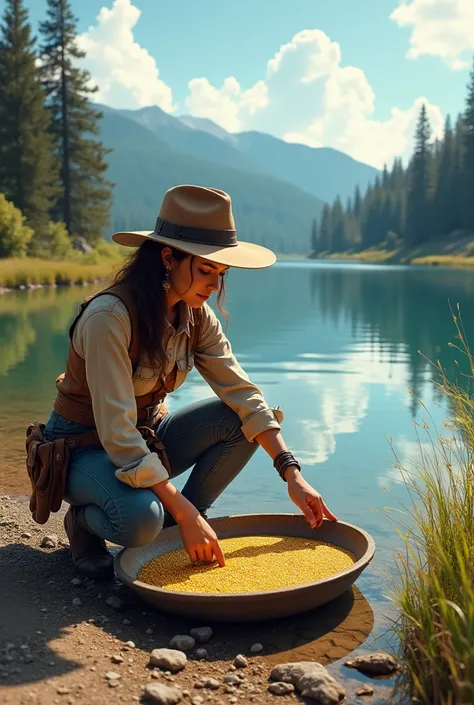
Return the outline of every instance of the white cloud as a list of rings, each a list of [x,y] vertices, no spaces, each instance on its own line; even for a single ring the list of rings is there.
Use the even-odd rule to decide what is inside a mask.
[[[257,82],[251,89],[242,91],[239,83],[236,78],[231,76],[226,78],[221,89],[214,88],[207,78],[197,78],[190,81],[188,85],[190,93],[186,100],[186,105],[194,116],[209,118],[232,133],[240,130],[248,117],[266,107],[268,103],[268,90],[266,84],[262,81]]]
[[[463,69],[469,67],[471,63],[471,55],[474,50],[474,0],[399,0],[399,5],[392,13],[390,18],[400,26],[411,28],[410,47],[407,57],[415,59],[423,55],[437,56],[445,60],[452,69]]]
[[[87,55],[83,63],[92,75],[93,83],[99,85],[99,90],[94,96],[94,100],[118,108],[134,109],[151,105],[157,105],[167,112],[172,112],[175,108],[172,99],[172,90],[159,76],[159,71],[154,58],[134,40],[133,30],[142,12],[128,0],[114,0],[111,8],[102,7],[97,17],[97,24],[78,37],[78,45]]]
[[[332,41],[323,31],[306,29],[295,35],[290,42],[282,46],[267,63],[266,76],[244,91],[234,76],[225,80],[221,88],[214,87],[207,78],[190,81],[186,105],[194,115],[209,118],[231,132],[253,129],[269,132],[291,142],[297,142],[316,147],[324,145],[339,149],[358,159],[380,167],[385,163],[391,164],[395,156],[408,156],[412,153],[414,129],[422,102],[426,103],[433,130],[433,137],[441,137],[444,120],[440,110],[426,98],[418,98],[407,108],[394,107],[387,120],[374,120],[375,94],[365,74],[360,68],[341,65],[341,50],[338,43]]]

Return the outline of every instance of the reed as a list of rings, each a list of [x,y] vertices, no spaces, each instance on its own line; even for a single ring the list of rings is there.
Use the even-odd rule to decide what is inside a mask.
[[[473,704],[474,700],[474,404],[472,396],[474,362],[466,337],[458,307],[453,317],[457,332],[457,343],[452,344],[462,356],[459,381],[449,380],[439,362],[433,363],[436,374],[435,382],[447,407],[449,421],[445,422],[442,434],[438,433],[427,410],[429,422],[417,426],[419,458],[415,463],[402,463],[395,452],[395,463],[408,492],[407,506],[386,510],[387,517],[394,522],[402,541],[402,549],[396,552],[396,571],[391,583],[390,596],[398,608],[399,618],[394,626],[399,639],[401,655],[404,665],[398,685],[398,693],[403,698],[409,697],[411,702],[433,705]]]

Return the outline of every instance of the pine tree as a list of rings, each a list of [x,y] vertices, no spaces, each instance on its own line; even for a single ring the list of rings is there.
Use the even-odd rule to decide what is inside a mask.
[[[474,233],[474,61],[473,66],[470,76],[466,105],[466,109],[464,115],[464,140],[463,171],[462,175],[463,181],[463,189],[462,193],[464,222],[464,227]]]
[[[346,237],[345,225],[344,210],[339,196],[338,196],[332,210],[333,238],[332,236],[331,250],[334,252],[343,252],[346,248],[345,235]]]
[[[50,116],[45,107],[45,98],[36,64],[35,40],[32,36],[27,12],[22,0],[7,0],[1,29],[0,48],[0,192],[23,213],[29,226],[39,233],[46,227],[50,212],[60,192],[57,185],[58,164],[52,153],[52,141],[47,132],[50,124]]]
[[[415,152],[410,167],[410,180],[407,207],[407,221],[406,226],[408,243],[417,244],[427,241],[432,233],[432,221],[430,212],[432,192],[432,153],[429,141],[431,135],[431,131],[425,103],[421,109],[416,132],[416,141]]]
[[[359,186],[357,185],[356,187],[354,200],[353,213],[356,219],[360,219],[362,204],[362,200]]]
[[[61,165],[60,175],[63,192],[55,212],[56,219],[63,220],[70,235],[82,235],[91,243],[95,243],[103,234],[103,230],[109,221],[112,185],[106,178],[105,173],[107,169],[106,156],[109,152],[98,139],[102,114],[90,104],[89,98],[98,88],[90,86],[90,73],[75,66],[75,61],[82,59],[85,55],[76,45],[76,29],[77,21],[72,12],[69,0],[48,0],[47,20],[40,27],[44,42],[41,48],[43,67],[44,86],[48,97],[47,103],[52,115],[52,133]]]
[[[318,251],[319,246],[318,235],[318,231],[317,220],[313,219],[312,223],[311,242],[311,249],[313,253]]]
[[[331,213],[332,213],[331,208],[326,202],[323,208],[320,230],[320,235],[321,251],[331,251],[332,247],[333,229]]]
[[[445,122],[444,139],[442,143],[440,160],[438,168],[436,189],[434,201],[435,223],[435,227],[437,236],[442,238],[447,236],[455,229],[461,227],[460,212],[456,205],[458,198],[456,192],[456,156],[454,135],[452,129],[450,116],[448,115]]]

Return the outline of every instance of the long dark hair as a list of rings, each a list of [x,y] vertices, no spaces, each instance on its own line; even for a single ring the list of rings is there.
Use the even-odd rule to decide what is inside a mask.
[[[147,240],[127,258],[124,265],[114,277],[114,284],[120,283],[128,286],[134,298],[138,316],[138,331],[141,349],[145,351],[150,360],[163,366],[167,363],[167,356],[163,346],[163,338],[167,308],[166,303],[166,295],[161,282],[165,279],[165,268],[162,258],[162,251],[165,245]],[[191,286],[193,279],[193,267],[194,257],[180,250],[171,247],[173,258],[179,262],[189,257],[191,280]],[[217,298],[217,304],[219,309],[227,319],[227,313],[222,305],[225,299],[225,289],[224,280],[222,276]]]

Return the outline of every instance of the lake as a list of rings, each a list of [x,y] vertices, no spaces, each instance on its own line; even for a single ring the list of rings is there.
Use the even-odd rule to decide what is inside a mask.
[[[302,463],[305,477],[321,494],[337,516],[370,532],[376,541],[377,557],[356,583],[375,613],[375,635],[384,635],[389,607],[385,575],[393,572],[393,550],[398,544],[396,532],[381,512],[406,500],[406,491],[393,462],[389,439],[403,461],[418,455],[414,423],[428,416],[419,401],[426,405],[435,423],[441,425],[445,412],[437,394],[429,360],[441,359],[451,373],[454,369],[455,352],[447,345],[456,338],[449,307],[460,303],[467,332],[474,332],[474,272],[443,269],[289,260],[259,272],[233,270],[227,282],[228,334],[238,359],[271,405],[280,405],[284,412],[283,438]],[[67,329],[81,299],[98,286],[85,288],[39,290],[10,293],[0,296],[0,492],[27,494],[29,487],[23,457],[24,431],[29,421],[47,418],[55,395],[54,379],[64,370],[67,347]],[[260,449],[239,477],[215,505],[212,514],[293,511],[294,507],[265,452]],[[170,410],[213,394],[195,370],[183,387],[169,399]]]

